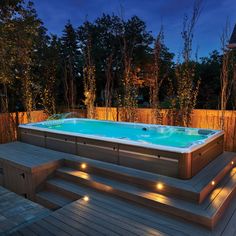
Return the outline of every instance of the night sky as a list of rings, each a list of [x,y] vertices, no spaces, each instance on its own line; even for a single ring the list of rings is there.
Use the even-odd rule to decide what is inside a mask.
[[[182,49],[181,33],[183,22],[183,18],[185,14],[191,15],[194,0],[49,0],[33,0],[34,3],[39,16],[43,21],[50,33],[61,35],[64,26],[69,19],[75,27],[81,25],[85,19],[92,21],[103,13],[112,13],[119,14],[121,4],[125,9],[125,17],[127,18],[136,15],[146,22],[148,31],[152,31],[154,36],[158,33],[161,23],[164,27],[165,39],[166,46],[173,52],[177,54]],[[202,12],[196,26],[193,47],[194,51],[198,50],[198,56],[200,57],[209,55],[207,54],[215,49],[220,50],[220,36],[226,23],[227,18],[229,19],[231,31],[236,21],[236,0],[203,0],[202,8]]]

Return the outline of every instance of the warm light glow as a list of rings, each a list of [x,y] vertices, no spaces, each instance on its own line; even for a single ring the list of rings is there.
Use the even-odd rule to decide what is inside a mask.
[[[162,183],[158,183],[156,186],[158,190],[162,190],[163,188],[163,184]]]
[[[87,196],[85,196],[83,197],[84,201],[88,202],[89,201],[89,197]]]
[[[211,181],[211,185],[214,186],[215,185],[215,181]]]
[[[87,167],[88,166],[84,163],[81,164],[81,169],[86,169]]]
[[[231,165],[234,165],[234,161],[231,161]]]

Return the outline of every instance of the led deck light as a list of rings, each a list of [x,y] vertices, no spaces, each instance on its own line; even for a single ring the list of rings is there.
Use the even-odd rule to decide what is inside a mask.
[[[86,169],[87,167],[86,163],[82,163],[81,165],[81,169]]]
[[[231,165],[234,165],[234,161],[231,161]]]
[[[163,184],[162,183],[158,183],[156,186],[158,190],[162,190],[163,188]]]
[[[89,201],[89,197],[88,196],[84,196],[83,199],[84,201],[88,202]]]
[[[211,185],[214,186],[215,185],[215,181],[211,181]]]

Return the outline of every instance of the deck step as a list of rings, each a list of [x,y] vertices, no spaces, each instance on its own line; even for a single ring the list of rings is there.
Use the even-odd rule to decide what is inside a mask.
[[[166,176],[156,174],[121,166],[89,159],[81,157],[76,158],[72,158],[65,160],[65,166],[69,167],[92,174],[98,175],[107,178],[131,184],[145,189],[149,191],[158,193],[160,192],[157,187],[157,183],[161,183],[164,187],[160,194],[168,196],[174,196],[189,201],[200,203],[207,197],[214,188],[211,184],[213,180],[217,185],[232,168],[232,162],[236,164],[236,157],[235,153],[225,152],[209,164],[206,167],[190,180],[185,180],[177,179]],[[86,163],[86,169],[81,168],[82,163]]]
[[[119,197],[145,206],[150,208],[183,218],[210,228],[213,228],[225,210],[226,206],[236,190],[236,168],[232,169],[205,200],[202,204],[193,203],[171,197],[166,196],[160,193],[150,192],[128,184],[126,184],[116,180],[106,179],[106,178],[90,174],[70,168],[62,168],[57,171],[56,178],[47,181],[46,185],[50,190],[60,189],[61,192],[71,192],[74,198],[77,193],[79,198],[84,195],[88,195],[94,193],[94,189],[107,194],[111,194]],[[87,186],[86,191],[80,185]]]
[[[36,202],[50,209],[55,210],[56,210],[72,202],[73,200],[73,198],[69,198],[62,195],[62,193],[58,193],[53,191],[47,190],[43,190],[45,191],[38,192],[36,195]]]

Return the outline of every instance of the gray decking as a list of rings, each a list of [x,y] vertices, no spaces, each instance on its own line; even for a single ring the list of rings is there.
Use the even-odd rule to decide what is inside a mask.
[[[58,152],[30,145],[24,144],[20,142],[14,142],[10,143],[2,144],[0,146],[0,161],[1,159],[23,169],[33,172],[37,170],[39,168],[44,165],[47,165],[51,163],[56,161],[63,160],[67,155],[66,153]]]
[[[86,201],[82,198],[61,208],[47,215],[48,211],[39,215],[37,210],[33,210],[34,206],[38,205],[5,190],[0,195],[0,233],[15,229],[15,231],[12,235],[93,235],[175,235],[221,235],[228,236],[236,234],[236,196],[232,199],[227,210],[213,231],[196,224],[152,210],[124,199],[122,200],[118,198],[84,187],[79,190],[80,186],[75,189],[72,184],[67,184],[65,180],[65,188],[69,191],[74,192],[78,191],[78,195],[83,196],[88,195],[90,199]],[[40,166],[59,160],[77,161],[81,162],[85,160],[90,165],[95,164],[101,168],[112,168],[113,174],[122,170],[127,176],[138,176],[140,172],[126,168],[83,158],[38,147],[22,143],[17,142],[3,145],[0,145],[0,159],[14,163],[18,166],[33,170],[37,170]],[[161,180],[171,186],[176,184],[178,186],[189,191],[195,190],[198,191],[198,186],[205,186],[214,175],[219,171],[220,165],[215,166],[213,162],[209,167],[210,169],[204,171],[198,176],[189,181],[175,180],[168,177],[160,176]],[[156,177],[152,174],[143,172],[142,179],[153,179],[154,182]],[[4,195],[5,191],[16,200],[12,200]],[[8,223],[1,221],[8,214]],[[57,185],[56,178],[50,181]],[[37,218],[43,215],[43,219]],[[222,166],[226,165],[221,161]],[[60,184],[64,183],[61,180]],[[14,217],[11,217],[13,213]],[[6,225],[9,225],[7,229]],[[41,209],[46,209],[39,207]]]
[[[10,232],[18,227],[22,227],[22,225],[29,223],[29,222],[37,220],[49,214],[50,212],[49,210],[37,204],[17,195],[17,194],[11,192],[4,188],[0,187],[0,235],[5,234]]]
[[[175,236],[180,235],[193,235],[200,236],[221,235],[226,236],[235,235],[236,231],[235,221],[236,219],[236,198],[221,223],[216,227],[214,231],[211,231],[199,226],[194,225],[185,221],[172,218],[154,212],[139,206],[134,205],[111,197],[102,197],[92,196],[88,202],[81,199],[70,204],[52,213],[48,216],[34,223],[20,229],[12,235],[40,235],[44,236],[49,235],[89,235],[93,236],[102,235],[171,235]]]

